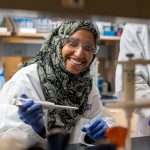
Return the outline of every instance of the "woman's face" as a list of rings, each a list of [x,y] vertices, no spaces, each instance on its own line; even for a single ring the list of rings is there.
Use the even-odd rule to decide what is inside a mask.
[[[94,46],[95,49],[95,40],[93,34],[93,33],[88,30],[84,29],[80,29],[70,36],[66,41],[66,43],[62,49],[62,54],[66,68],[70,73],[74,74],[78,74],[90,64],[93,58],[93,51],[91,50]]]

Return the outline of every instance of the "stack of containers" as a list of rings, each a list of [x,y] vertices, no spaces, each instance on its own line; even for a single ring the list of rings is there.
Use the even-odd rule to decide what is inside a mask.
[[[4,68],[2,67],[0,67],[0,89],[1,89],[5,82],[5,77]]]
[[[43,18],[37,18],[34,20],[35,26],[35,27],[38,33],[48,33],[52,30],[56,28],[61,24],[62,20],[58,18],[59,19],[55,19]]]
[[[14,20],[15,25],[16,29],[16,32],[27,33],[36,33],[36,30],[34,26],[34,20],[35,19],[26,17],[20,18],[15,17]]]
[[[51,24],[51,20],[48,18],[37,18],[34,20],[36,31],[39,33],[46,33],[50,32],[52,28]]]

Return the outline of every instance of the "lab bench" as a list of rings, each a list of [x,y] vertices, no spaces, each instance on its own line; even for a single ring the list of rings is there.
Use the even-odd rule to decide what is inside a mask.
[[[150,136],[145,136],[141,137],[137,137],[131,138],[132,148],[132,150],[149,150],[150,148]],[[72,144],[68,145],[67,149],[65,150],[98,150],[93,148],[96,148],[93,146],[86,146],[78,143],[76,144]],[[34,147],[36,148],[31,148],[28,150],[43,150],[42,148],[38,148]]]
[[[132,148],[132,150],[150,150],[150,136],[145,136],[143,137],[137,137],[131,138]],[[71,144],[73,145],[69,145],[67,150],[98,150],[93,148],[95,147],[90,146],[92,147],[88,147],[80,144]]]

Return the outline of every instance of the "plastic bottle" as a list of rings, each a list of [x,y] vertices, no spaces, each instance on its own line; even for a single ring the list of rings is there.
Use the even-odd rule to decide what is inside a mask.
[[[107,95],[108,93],[108,82],[104,81],[106,82],[103,82],[103,95]]]
[[[1,89],[5,82],[5,76],[4,69],[2,68],[0,68],[0,89]]]

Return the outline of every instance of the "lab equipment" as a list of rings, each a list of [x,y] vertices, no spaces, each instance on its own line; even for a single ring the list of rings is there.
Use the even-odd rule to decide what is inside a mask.
[[[51,21],[52,23],[51,19],[47,18],[35,18],[34,20],[36,31],[40,33],[49,33],[52,29]]]
[[[101,95],[103,91],[103,78],[99,78],[98,81],[98,88]]]
[[[130,130],[131,127],[130,127],[132,115],[132,112],[137,108],[150,108],[150,102],[144,99],[140,101],[135,101],[135,65],[138,64],[145,65],[150,64],[150,60],[132,59],[134,55],[132,53],[128,53],[130,54],[127,54],[128,59],[127,61],[123,61],[117,62],[122,65],[123,69],[123,78],[122,89],[121,102],[114,104],[106,104],[107,107],[116,108],[123,108],[125,111],[127,123],[128,131],[126,142],[126,150],[131,150]]]
[[[107,128],[106,130],[106,134],[105,132],[106,139],[113,143],[118,147],[116,148],[121,148],[125,147],[125,142],[127,134],[127,128],[126,127],[118,126],[113,126],[115,127]]]
[[[52,129],[52,133],[51,133],[47,136],[48,142],[48,150],[66,150],[67,147],[69,143],[70,135],[68,132],[65,132],[62,130],[63,131],[59,130],[59,131],[56,129]],[[56,131],[53,131],[54,130]]]
[[[5,82],[5,76],[4,69],[2,68],[0,68],[0,89],[1,89]]]
[[[33,100],[28,100],[30,101],[26,101],[26,102],[19,105],[18,104],[19,110],[20,111],[18,111],[20,119],[25,123],[31,125],[31,126],[36,133],[40,134],[45,127],[44,124],[44,118],[43,120],[44,113],[42,108],[42,104],[38,103],[34,103]]]
[[[34,100],[34,103],[38,103],[42,104],[42,108],[45,109],[55,109],[53,108],[58,109],[67,109],[78,110],[78,108],[76,107],[71,106],[57,105],[51,102],[39,101]],[[24,98],[14,98],[14,105],[19,105],[29,100],[30,100],[32,99]]]
[[[87,133],[89,137],[90,136],[94,141],[104,138],[105,138],[105,132],[108,127],[105,121],[101,119],[96,119],[92,121],[91,122],[91,123],[87,125],[85,125],[82,129],[82,131]]]

